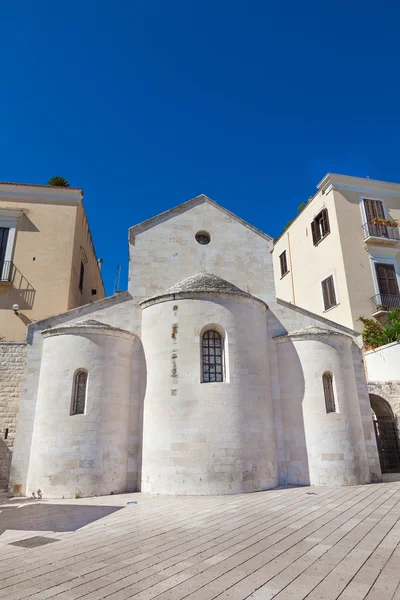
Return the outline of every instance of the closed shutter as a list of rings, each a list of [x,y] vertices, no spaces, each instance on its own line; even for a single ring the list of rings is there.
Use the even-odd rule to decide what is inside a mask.
[[[319,229],[318,224],[314,219],[311,223],[311,227],[313,242],[314,245],[317,245],[321,238],[320,232]]]
[[[281,276],[283,277],[288,271],[287,264],[286,251],[284,251],[280,256],[280,262]]]
[[[368,223],[372,222],[376,218],[385,218],[385,215],[382,202],[378,200],[374,200],[364,199],[364,204],[367,221]]]
[[[322,286],[324,305],[325,310],[326,310],[336,305],[336,296],[334,286],[333,275],[322,281]]]
[[[376,263],[375,267],[377,276],[379,291],[381,295],[399,295],[399,290],[398,286],[396,273],[394,265],[387,264],[381,263]]]

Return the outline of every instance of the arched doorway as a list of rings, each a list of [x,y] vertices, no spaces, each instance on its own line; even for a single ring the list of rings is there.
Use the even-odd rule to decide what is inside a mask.
[[[388,402],[378,395],[370,394],[370,401],[373,414],[373,419],[382,473],[396,473],[400,472],[400,446],[397,429],[396,421],[392,410]]]

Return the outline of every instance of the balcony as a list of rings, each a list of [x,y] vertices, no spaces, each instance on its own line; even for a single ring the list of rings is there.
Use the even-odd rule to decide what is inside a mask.
[[[390,309],[396,308],[400,308],[400,294],[378,294],[370,299],[373,305],[373,317],[383,325],[387,322],[387,314]]]
[[[371,244],[380,245],[397,246],[400,242],[400,237],[399,230],[398,226],[394,226],[378,224],[374,224],[373,222],[368,222],[363,225],[364,235],[364,241]]]

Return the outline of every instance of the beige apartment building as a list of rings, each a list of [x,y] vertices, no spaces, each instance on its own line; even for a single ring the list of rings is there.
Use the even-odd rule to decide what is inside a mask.
[[[317,186],[318,191],[275,242],[273,253],[274,270],[277,297],[297,305],[345,326],[361,331],[363,326],[358,320],[360,316],[382,318],[388,309],[400,306],[400,239],[398,223],[400,216],[400,184],[328,173]]]
[[[82,200],[83,194],[81,188],[67,188],[2,182],[0,186],[0,336],[5,340],[25,340],[26,326],[34,321],[104,298],[105,291]]]

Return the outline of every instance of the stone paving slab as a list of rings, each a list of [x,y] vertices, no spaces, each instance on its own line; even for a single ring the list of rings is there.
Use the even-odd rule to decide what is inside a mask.
[[[5,501],[0,509],[0,600],[105,600],[152,600],[213,600],[270,600],[400,600],[400,481],[374,485],[336,488],[279,488],[266,492],[232,496],[194,497],[153,496],[138,493],[72,500],[36,501]],[[35,536],[48,537],[59,541],[43,546],[23,549],[10,543]]]

